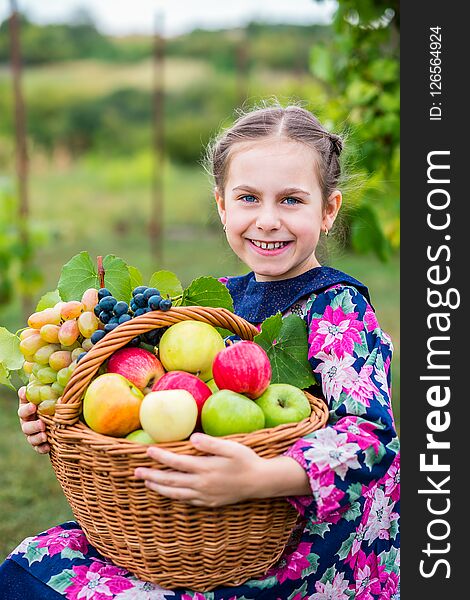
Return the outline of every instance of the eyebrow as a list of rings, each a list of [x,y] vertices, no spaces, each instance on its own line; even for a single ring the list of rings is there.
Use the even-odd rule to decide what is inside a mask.
[[[308,196],[310,196],[309,192],[306,191],[299,188],[293,187],[289,187],[284,189],[279,192],[281,195],[298,194],[302,194]],[[248,185],[243,184],[235,187],[231,190],[233,191],[242,190],[256,193],[260,193],[256,189]]]

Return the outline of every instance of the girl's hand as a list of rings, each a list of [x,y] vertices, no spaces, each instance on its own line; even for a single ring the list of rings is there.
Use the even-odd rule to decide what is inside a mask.
[[[50,450],[49,444],[47,442],[47,436],[45,432],[45,424],[37,416],[37,406],[29,402],[26,398],[26,389],[23,385],[18,391],[19,403],[18,415],[20,419],[21,428],[26,437],[29,444],[40,454],[47,454]]]
[[[147,487],[166,497],[184,501],[195,506],[216,507],[230,504],[250,498],[257,497],[261,471],[266,460],[260,457],[251,449],[234,441],[216,438],[202,433],[196,433],[191,436],[190,440],[196,448],[209,454],[208,456],[195,456],[178,454],[155,447],[149,447],[147,455],[171,469],[163,470],[140,467],[135,470],[135,476],[140,479],[144,479]]]

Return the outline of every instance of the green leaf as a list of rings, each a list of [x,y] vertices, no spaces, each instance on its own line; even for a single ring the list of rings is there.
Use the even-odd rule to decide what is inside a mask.
[[[389,552],[385,551],[379,554],[380,565],[385,567],[385,572],[398,572],[399,568],[397,563],[398,553],[398,549],[392,546]]]
[[[181,295],[183,292],[183,288],[181,283],[176,275],[170,271],[165,270],[161,270],[152,274],[149,285],[149,287],[154,287],[160,291],[162,297],[168,296],[173,297]]]
[[[318,535],[323,538],[326,532],[327,533],[330,529],[330,528],[329,524],[324,522],[318,523],[314,523],[310,521],[307,524],[306,528],[309,533],[316,535]]]
[[[339,550],[336,554],[340,559],[340,560],[344,560],[348,555],[350,551],[354,541],[356,534],[355,532],[352,532],[346,540],[344,541]]]
[[[283,319],[279,312],[263,321],[260,334],[256,335],[254,339],[267,353],[271,363],[272,371],[272,383],[289,383],[298,387],[304,389],[315,383],[311,365],[308,360],[308,343],[306,325],[305,321],[299,316],[292,314]]]
[[[4,368],[10,371],[21,369],[24,363],[24,358],[20,351],[19,347],[20,341],[19,337],[9,331],[4,327],[0,327],[0,364],[2,364]]]
[[[96,268],[87,251],[83,251],[70,259],[62,268],[58,284],[58,290],[61,298],[65,301],[76,300],[80,300],[84,292],[88,289],[94,287],[99,289],[99,280]]]
[[[10,377],[10,373],[0,362],[0,385],[4,385],[8,387],[13,390],[15,390],[15,388],[11,382]]]
[[[209,276],[203,276],[192,281],[188,288],[183,291],[182,306],[203,306],[220,307],[225,308],[233,312],[233,301],[228,290],[224,284],[220,282],[216,278]]]
[[[128,267],[124,260],[113,255],[107,255],[103,260],[103,266],[105,273],[104,277],[105,287],[107,287],[115,298],[119,301],[124,301],[129,302],[132,290],[131,277]]]
[[[350,506],[348,510],[343,513],[342,516],[346,521],[352,521],[354,520],[361,515],[361,513],[360,506],[358,502],[353,502]]]
[[[376,455],[374,448],[370,446],[363,450],[365,457],[365,463],[371,471],[373,466],[373,465],[379,463],[384,455],[385,451],[383,444],[380,444],[378,453]]]
[[[306,558],[310,564],[310,566],[302,570],[301,577],[304,578],[311,574],[316,572],[318,568],[318,565],[320,557],[318,554],[314,553],[310,553]]]
[[[75,575],[74,571],[70,569],[66,569],[58,574],[51,577],[47,583],[50,587],[61,594],[70,586]]]
[[[359,483],[356,483],[352,484],[348,487],[347,492],[349,496],[350,502],[354,502],[356,500],[361,496],[362,492],[362,485]]]
[[[294,590],[289,596],[287,600],[294,600],[300,598],[307,598],[308,584],[307,580],[306,582],[305,580],[301,587]]]
[[[40,542],[34,542],[29,544],[27,550],[23,556],[28,562],[29,566],[35,562],[41,562],[44,556],[48,554],[48,547],[38,547]]]
[[[143,276],[141,272],[136,267],[132,266],[128,266],[129,273],[130,277],[130,281],[132,290],[139,286],[143,285]]]
[[[47,308],[53,307],[62,300],[58,290],[50,291],[43,295],[40,299],[36,307],[35,312],[39,312]]]

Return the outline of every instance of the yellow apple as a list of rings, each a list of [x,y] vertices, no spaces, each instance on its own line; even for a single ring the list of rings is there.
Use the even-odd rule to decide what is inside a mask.
[[[196,401],[190,392],[180,389],[170,389],[151,392],[145,396],[140,407],[140,420],[142,428],[157,443],[185,440],[190,436],[196,425],[198,414],[198,407]]]

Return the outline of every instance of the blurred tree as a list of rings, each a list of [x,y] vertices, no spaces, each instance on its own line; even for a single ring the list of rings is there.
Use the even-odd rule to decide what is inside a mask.
[[[311,68],[315,78],[324,85],[325,116],[334,124],[348,123],[347,137],[349,149],[346,160],[352,162],[354,171],[348,196],[350,208],[346,212],[346,241],[353,250],[363,253],[373,251],[385,260],[390,250],[399,248],[399,112],[400,108],[399,83],[399,44],[400,8],[398,0],[338,0],[338,7],[333,20],[334,35],[327,41],[317,44],[311,49]]]

